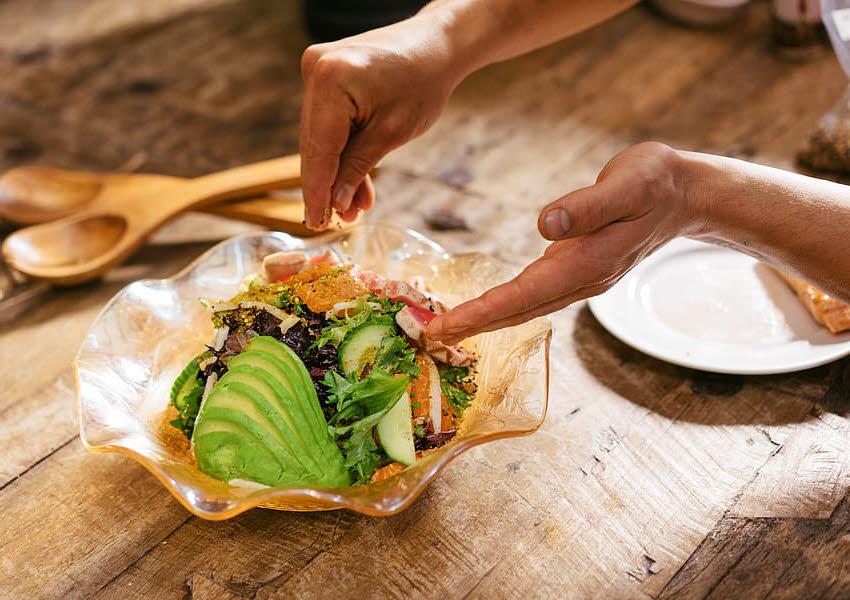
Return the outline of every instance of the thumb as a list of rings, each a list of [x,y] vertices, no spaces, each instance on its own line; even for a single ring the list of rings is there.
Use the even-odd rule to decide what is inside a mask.
[[[341,156],[335,181],[332,188],[332,200],[334,208],[341,213],[346,213],[351,207],[356,192],[370,172],[391,148],[377,133],[367,128],[358,133],[350,139]]]
[[[591,186],[572,192],[553,202],[542,210],[538,220],[538,228],[543,237],[550,240],[558,240],[581,236],[594,232],[616,221],[632,219],[641,216],[635,209],[631,191],[616,183],[606,180]]]

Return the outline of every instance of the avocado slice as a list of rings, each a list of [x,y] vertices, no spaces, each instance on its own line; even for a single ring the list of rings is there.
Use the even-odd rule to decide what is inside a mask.
[[[281,397],[282,402],[288,402],[287,412],[297,418],[299,423],[313,422],[312,410],[307,407],[305,400],[310,398],[310,391],[304,387],[302,381],[293,367],[283,362],[270,353],[259,350],[250,350],[231,358],[228,364],[231,371],[243,366],[250,366],[264,370],[273,377],[280,386],[279,392],[284,393]],[[301,434],[302,438],[309,440],[314,447],[320,449],[327,458],[332,459],[339,454],[336,448],[329,448],[325,442],[327,438],[327,425],[325,421],[320,422],[321,429],[310,427],[301,427],[307,432]],[[311,389],[316,393],[311,383]]]
[[[297,423],[282,405],[274,386],[274,379],[258,369],[243,366],[227,372],[228,376],[221,393],[214,398],[214,405],[221,407],[240,410],[269,432],[282,447],[300,463],[302,467],[324,473],[323,467],[313,458],[309,444],[305,444],[297,433],[299,428]],[[263,379],[267,376],[272,382]]]
[[[229,361],[227,365],[231,368],[244,364],[258,367],[272,374],[279,383],[295,398],[309,395],[309,390],[305,388],[296,370],[272,354],[263,350],[252,350],[248,352],[244,352],[233,357]]]
[[[269,336],[259,336],[251,339],[247,345],[247,350],[260,350],[268,352],[292,368],[300,381],[307,395],[302,398],[311,412],[316,426],[327,427],[327,423],[318,401],[318,397],[311,378],[303,362],[293,350]]]
[[[225,472],[232,473],[239,464],[251,465],[255,460],[255,450],[260,449],[265,453],[270,453],[281,472],[302,472],[302,467],[295,459],[265,427],[262,423],[258,423],[242,411],[225,406],[207,405],[216,398],[211,393],[196,425],[194,440],[196,458],[202,471],[215,476],[215,472]],[[231,462],[211,466],[213,472],[205,470],[203,464],[210,454],[219,454],[217,447],[209,447],[207,434],[224,429],[240,433],[241,441],[237,452],[231,456]],[[247,477],[238,474],[230,477],[242,478],[256,480],[253,476]],[[221,392],[216,396],[230,395],[227,391]],[[249,400],[242,398],[243,404],[250,404]]]
[[[211,417],[205,424],[204,434],[197,439],[195,446],[195,454],[201,471],[220,480],[247,479],[271,486],[290,486],[303,484],[303,471],[289,468],[287,460],[281,456],[277,448],[264,435],[262,431],[248,423],[241,423],[239,419],[231,420],[231,415],[218,415],[219,410],[211,410]],[[215,416],[224,417],[218,420]]]
[[[222,426],[220,429],[208,432],[199,443],[200,453],[196,449],[198,464],[201,471],[219,480],[228,481],[239,478],[245,473],[251,473],[252,480],[267,485],[285,485],[289,483],[280,483],[282,468],[272,452],[260,444],[252,444],[250,451],[246,450],[245,432],[239,428]]]
[[[230,359],[229,369],[214,386],[197,417],[194,434],[194,449],[200,470],[221,480],[244,479],[274,486],[301,486],[332,487],[350,485],[351,479],[344,465],[344,457],[329,434],[324,416],[316,417],[321,411],[315,389],[301,360],[285,346],[271,337],[253,347],[249,345],[244,352]],[[307,376],[310,386],[306,387],[303,376]]]

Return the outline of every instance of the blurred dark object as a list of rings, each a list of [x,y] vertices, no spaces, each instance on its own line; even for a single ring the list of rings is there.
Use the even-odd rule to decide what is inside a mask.
[[[471,231],[465,219],[447,210],[438,210],[432,212],[425,216],[425,221],[428,228],[433,231]]]
[[[426,4],[428,0],[304,0],[303,3],[306,25],[311,36],[322,42],[335,40],[387,25],[408,18],[417,12]]]
[[[849,87],[837,104],[822,117],[816,129],[810,136],[804,148],[798,153],[797,157],[801,164],[812,169],[850,175],[850,89]]]
[[[672,20],[685,25],[695,27],[716,27],[730,23],[742,15],[749,0],[652,0],[653,6],[660,12]]]
[[[773,28],[773,40],[781,56],[785,58],[800,59],[804,60],[820,54],[824,49],[827,38],[826,31],[821,20],[821,13],[820,0],[771,0],[771,16]]]
[[[27,280],[25,276],[11,269],[4,261],[0,258],[0,324],[7,323],[15,319],[36,303],[50,287],[47,283]]]

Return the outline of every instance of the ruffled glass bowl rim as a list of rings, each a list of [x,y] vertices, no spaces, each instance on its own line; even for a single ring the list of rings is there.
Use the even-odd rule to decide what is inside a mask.
[[[192,514],[208,520],[226,520],[256,507],[279,508],[279,502],[310,503],[311,508],[287,508],[282,510],[308,511],[348,509],[371,516],[389,516],[400,512],[410,506],[445,467],[458,456],[474,447],[497,440],[525,436],[536,432],[544,422],[548,407],[550,367],[549,360],[552,327],[548,318],[541,318],[547,324],[543,352],[545,381],[543,390],[542,409],[538,419],[527,427],[455,438],[432,463],[426,472],[394,502],[379,505],[356,502],[346,491],[361,489],[365,486],[330,489],[319,489],[306,487],[292,488],[262,488],[225,506],[211,506],[207,508],[192,503],[184,492],[155,460],[129,447],[113,443],[97,444],[88,439],[84,422],[79,361],[85,346],[84,342],[72,363],[76,386],[76,411],[82,444],[88,452],[95,454],[119,454],[130,458],[143,466]],[[480,253],[451,254],[434,241],[415,231],[382,224],[364,224],[352,228],[308,239],[304,239],[278,232],[266,231],[243,234],[226,239],[211,247],[174,275],[166,278],[140,280],[124,287],[109,300],[91,324],[86,340],[101,319],[134,283],[161,284],[175,283],[188,275],[225,246],[247,239],[272,237],[281,240],[294,240],[309,247],[319,247],[351,234],[356,230],[380,228],[399,231],[425,245],[447,258],[475,255]],[[505,264],[489,256],[488,260]]]

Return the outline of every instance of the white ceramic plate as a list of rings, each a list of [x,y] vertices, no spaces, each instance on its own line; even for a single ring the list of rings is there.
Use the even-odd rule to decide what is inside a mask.
[[[684,239],[676,239],[637,266],[609,291],[589,301],[591,311],[607,330],[626,343],[654,357],[683,366],[720,373],[743,374],[767,374],[789,372],[817,366],[850,354],[850,333],[835,335],[816,322],[787,285],[765,265],[750,257],[726,248]]]

